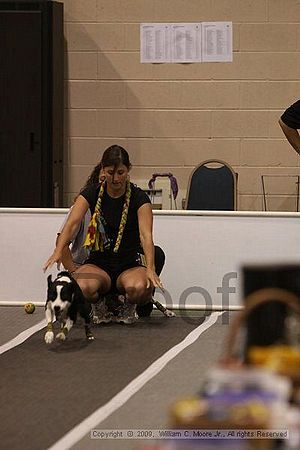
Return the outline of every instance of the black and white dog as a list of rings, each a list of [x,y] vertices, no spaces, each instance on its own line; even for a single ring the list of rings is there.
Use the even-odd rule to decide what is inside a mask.
[[[54,340],[53,323],[55,319],[60,323],[61,327],[60,332],[56,335],[56,339],[64,341],[71,328],[76,321],[78,312],[85,321],[85,332],[87,340],[93,340],[94,338],[90,328],[90,324],[91,320],[90,315],[91,307],[84,297],[78,284],[68,272],[64,271],[59,273],[53,282],[50,274],[47,279],[48,283],[47,298],[45,308],[45,313],[47,324],[47,330],[44,339],[47,344],[51,344]]]

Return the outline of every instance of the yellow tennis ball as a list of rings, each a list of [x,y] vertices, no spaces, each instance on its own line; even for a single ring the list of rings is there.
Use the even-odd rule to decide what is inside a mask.
[[[35,305],[32,303],[26,303],[24,307],[26,313],[28,314],[32,314],[35,310]]]

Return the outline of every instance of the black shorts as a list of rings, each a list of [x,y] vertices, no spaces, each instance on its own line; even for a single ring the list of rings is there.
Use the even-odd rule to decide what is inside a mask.
[[[145,267],[144,254],[136,252],[121,256],[117,254],[104,253],[96,251],[98,252],[91,252],[90,256],[83,264],[91,264],[95,265],[103,270],[108,274],[111,279],[111,290],[116,289],[116,282],[121,273],[131,268],[138,267],[140,266]]]

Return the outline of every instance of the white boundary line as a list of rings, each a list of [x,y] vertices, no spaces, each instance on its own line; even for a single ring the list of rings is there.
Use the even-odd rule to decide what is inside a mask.
[[[214,312],[203,323],[187,335],[183,341],[173,347],[150,365],[147,369],[131,382],[117,394],[107,403],[98,409],[51,446],[47,450],[68,450],[87,434],[123,405],[150,380],[155,376],[174,358],[187,347],[194,343],[198,339],[200,335],[216,322],[219,316],[223,314],[223,312]]]
[[[6,343],[0,346],[0,355],[15,347],[19,345],[29,338],[30,336],[39,331],[46,326],[46,321],[44,318],[43,320],[39,322],[35,325],[17,335],[17,336]]]

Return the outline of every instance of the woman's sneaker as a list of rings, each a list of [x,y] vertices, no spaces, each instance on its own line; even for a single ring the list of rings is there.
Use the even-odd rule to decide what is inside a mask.
[[[105,323],[109,323],[113,321],[114,316],[112,312],[108,310],[108,308],[105,301],[105,297],[103,297],[95,304],[93,304],[93,323],[96,324]]]
[[[137,321],[138,317],[136,311],[136,304],[130,303],[128,302],[124,296],[119,296],[119,300],[121,304],[118,308],[117,314],[115,315],[114,320],[118,323],[131,324]]]

